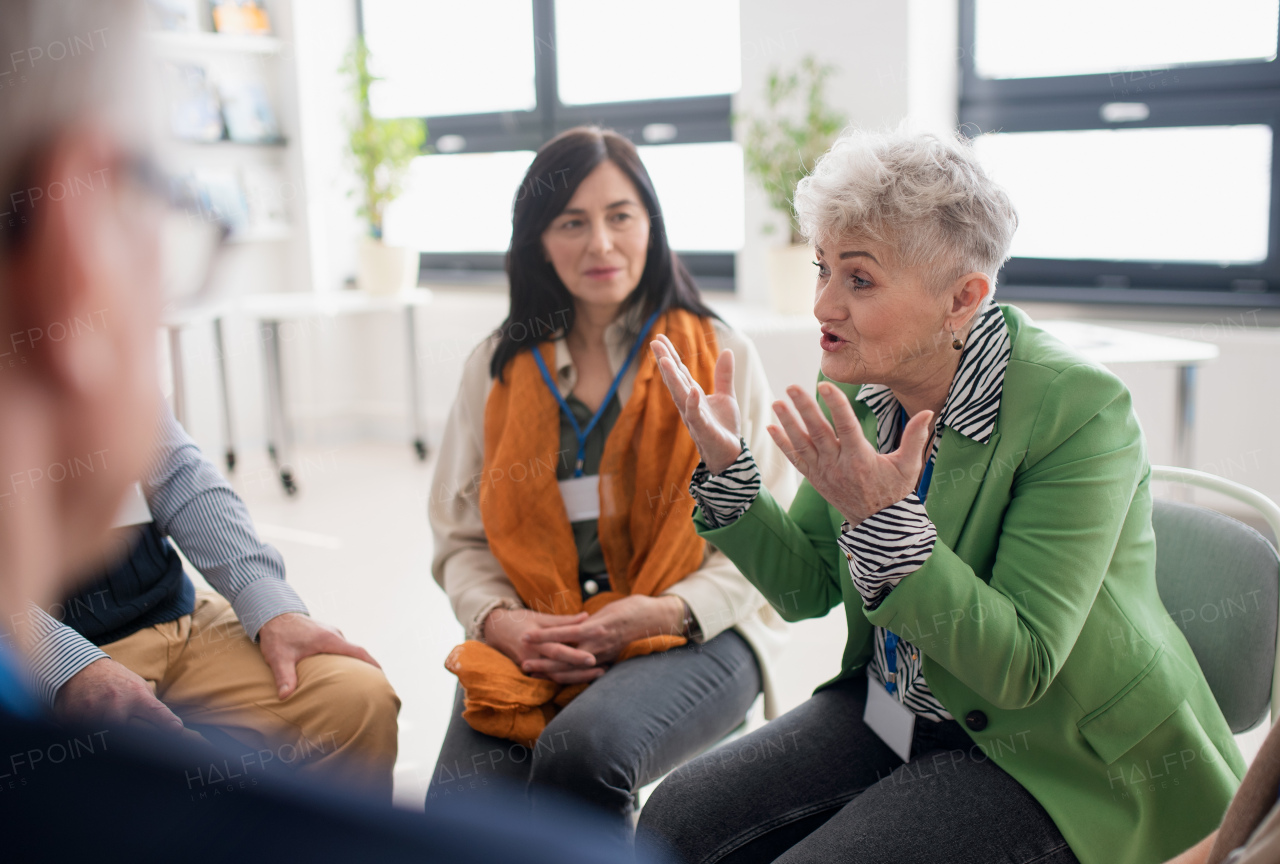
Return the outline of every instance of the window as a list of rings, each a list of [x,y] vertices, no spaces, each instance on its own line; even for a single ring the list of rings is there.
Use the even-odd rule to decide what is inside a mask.
[[[384,78],[371,91],[371,110],[378,116],[423,116],[434,153],[415,160],[407,191],[388,210],[385,230],[389,241],[419,248],[425,271],[499,272],[509,240],[512,198],[536,148],[563,130],[588,122],[612,128],[636,142],[663,205],[669,240],[704,287],[732,288],[733,254],[743,243],[743,173],[741,149],[731,140],[730,95],[738,89],[740,76],[738,0],[651,0],[644,4],[606,4],[593,0],[469,0],[464,4],[417,3],[410,0],[361,0],[361,28],[372,54],[373,71]]]
[[[739,89],[740,70],[738,0],[648,0],[643,4],[603,3],[598,0],[556,0],[557,64],[560,98],[567,105],[663,99],[733,93]]]
[[[371,113],[379,117],[454,115],[535,110],[536,105],[532,16],[527,13],[527,3],[516,0],[468,0],[466,4],[389,2],[385,0],[365,0],[363,12],[364,33],[372,52],[376,74],[385,77],[370,88]],[[459,38],[461,34],[481,34],[483,38]]]
[[[1280,305],[1280,190],[1276,183],[1276,129],[1280,121],[1280,70],[1277,66],[1280,0],[1226,0],[1210,5],[1176,0],[1078,0],[1071,4],[1027,3],[1014,0],[961,0],[961,121],[993,176],[1008,189],[1021,218],[1010,260],[1001,275],[1005,296],[1017,298],[1262,306]]]

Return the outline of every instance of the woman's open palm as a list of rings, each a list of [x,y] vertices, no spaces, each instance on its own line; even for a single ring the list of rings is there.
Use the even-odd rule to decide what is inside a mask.
[[[674,345],[661,333],[650,343],[661,375],[709,471],[713,474],[719,474],[729,467],[742,451],[740,410],[734,391],[734,358],[731,350],[724,349],[717,359],[714,375],[714,393],[707,395],[682,361]]]

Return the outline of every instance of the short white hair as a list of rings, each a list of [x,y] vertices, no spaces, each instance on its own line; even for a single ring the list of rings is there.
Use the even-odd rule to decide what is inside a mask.
[[[28,179],[17,177],[32,157],[48,147],[60,133],[90,116],[102,120],[126,144],[147,138],[143,64],[145,60],[140,50],[141,10],[137,0],[4,0],[0,24],[0,126],[5,131],[0,137],[0,201],[8,209],[12,184]]]
[[[937,289],[968,272],[983,272],[991,278],[993,289],[998,270],[1006,260],[1019,219],[1006,192],[990,178],[976,158],[971,145],[959,133],[944,137],[924,132],[912,132],[903,125],[894,130],[875,134],[849,127],[817,162],[813,172],[799,182],[793,202],[801,232],[813,242],[854,233],[892,244],[903,267],[925,266]]]

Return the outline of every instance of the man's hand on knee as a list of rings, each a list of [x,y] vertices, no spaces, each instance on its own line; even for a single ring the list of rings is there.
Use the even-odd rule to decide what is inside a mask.
[[[83,722],[99,722],[112,725],[123,725],[132,720],[139,720],[164,731],[181,732],[184,727],[180,719],[155,697],[146,681],[128,668],[109,658],[102,658],[88,665],[60,687],[55,698],[55,711],[58,716]]]
[[[259,641],[262,653],[273,673],[281,700],[287,699],[297,688],[297,663],[307,657],[319,654],[336,654],[349,656],[382,668],[366,650],[347,641],[338,629],[315,621],[306,615],[289,612],[271,619],[259,629]]]

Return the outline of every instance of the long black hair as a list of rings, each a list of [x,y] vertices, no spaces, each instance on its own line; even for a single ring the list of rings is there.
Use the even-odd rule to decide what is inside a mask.
[[[637,286],[623,303],[621,315],[639,305],[642,316],[676,307],[700,316],[718,318],[702,301],[690,273],[669,246],[661,210],[651,180],[633,144],[619,133],[591,126],[568,129],[545,144],[537,154],[516,193],[513,208],[513,233],[505,264],[510,286],[510,312],[498,332],[499,338],[490,366],[491,377],[502,380],[502,370],[517,353],[549,340],[557,330],[571,331],[574,321],[574,300],[545,254],[541,237],[552,221],[564,211],[581,182],[606,159],[617,165],[635,186],[650,219],[650,240],[644,270]]]

